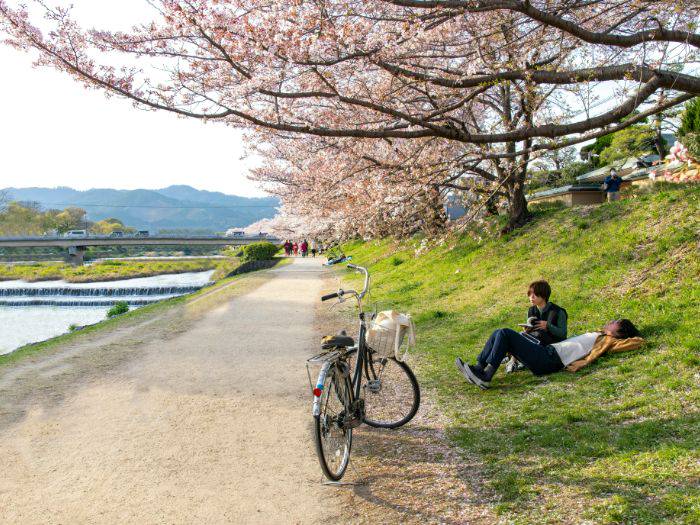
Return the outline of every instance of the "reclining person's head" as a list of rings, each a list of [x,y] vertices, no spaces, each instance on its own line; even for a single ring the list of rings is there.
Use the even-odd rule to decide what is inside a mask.
[[[620,339],[623,339],[640,336],[640,332],[629,319],[620,319],[608,322],[603,328],[603,332],[607,335]]]

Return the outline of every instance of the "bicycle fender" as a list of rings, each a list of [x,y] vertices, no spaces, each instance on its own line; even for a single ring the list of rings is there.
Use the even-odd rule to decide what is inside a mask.
[[[316,388],[321,390],[321,395],[314,395],[313,405],[312,410],[312,415],[317,418],[320,414],[320,409],[321,397],[324,383],[328,372],[333,362],[325,362],[321,368],[318,378]]]

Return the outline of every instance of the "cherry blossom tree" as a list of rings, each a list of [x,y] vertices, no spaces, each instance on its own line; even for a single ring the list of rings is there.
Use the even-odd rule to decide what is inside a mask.
[[[255,151],[266,159],[265,164],[254,172],[253,178],[261,182],[268,191],[279,196],[287,208],[320,220],[326,232],[332,232],[334,237],[362,236],[403,235],[419,230],[436,233],[444,228],[445,221],[442,183],[456,156],[451,142],[436,139],[375,141],[366,139],[313,138],[294,136],[285,138],[270,133]]]
[[[279,239],[299,239],[303,238],[314,239],[324,239],[337,237],[330,224],[326,221],[314,219],[309,215],[299,215],[293,208],[283,207],[275,217],[268,219],[263,219],[252,224],[244,229],[245,233],[249,235],[256,235],[262,232],[270,234]]]
[[[125,32],[82,29],[68,8],[42,8],[45,20],[37,22],[28,8],[0,0],[0,28],[11,46],[37,52],[37,64],[63,70],[87,86],[133,100],[138,106],[243,128],[272,144],[270,151],[286,150],[277,167],[257,176],[291,197],[316,176],[323,180],[299,207],[321,219],[340,213],[355,228],[363,210],[368,230],[378,233],[415,220],[428,230],[440,221],[438,203],[444,190],[487,192],[486,198],[503,195],[509,206],[509,229],[523,224],[529,216],[523,190],[530,161],[542,152],[568,146],[622,129],[700,94],[700,78],[682,65],[695,63],[700,37],[696,30],[700,7],[694,0],[299,0],[284,2],[253,0],[154,0],[154,21]],[[298,162],[308,150],[319,151],[302,167]],[[322,165],[329,150],[332,164]],[[584,104],[572,109],[574,98]],[[308,169],[326,170],[309,175]]]

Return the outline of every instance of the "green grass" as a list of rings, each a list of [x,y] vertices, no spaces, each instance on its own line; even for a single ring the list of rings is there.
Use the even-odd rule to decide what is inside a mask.
[[[214,278],[221,277],[231,271],[240,264],[237,258],[227,259],[195,259],[187,260],[145,261],[121,260],[105,261],[83,266],[73,266],[63,263],[42,263],[10,265],[6,264],[0,264],[0,281],[19,279],[33,282],[51,280],[63,279],[69,282],[96,282],[154,276],[162,274],[195,272],[216,269]]]
[[[700,303],[698,241],[700,192],[697,187],[662,186],[619,202],[570,210],[540,209],[530,225],[503,238],[481,237],[476,231],[445,239],[416,256],[419,240],[397,242],[390,240],[350,243],[343,248],[356,264],[369,265],[373,281],[371,302],[412,313],[417,323],[419,341],[417,365],[420,381],[436,389],[439,404],[450,420],[449,436],[465,455],[479,458],[489,489],[495,494],[495,509],[507,521],[517,523],[700,523],[700,341],[698,330]],[[545,277],[553,287],[552,300],[569,310],[569,335],[597,329],[610,319],[628,317],[640,327],[647,342],[639,351],[605,357],[575,374],[564,372],[539,379],[524,371],[506,376],[500,369],[487,392],[466,384],[452,362],[457,355],[472,361],[493,329],[523,322],[528,305],[525,294],[529,281]]]

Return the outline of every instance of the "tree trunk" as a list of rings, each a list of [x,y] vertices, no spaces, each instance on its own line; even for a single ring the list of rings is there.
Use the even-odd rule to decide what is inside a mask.
[[[492,195],[488,197],[488,198],[485,204],[485,214],[490,216],[494,216],[498,215],[498,206],[496,196]]]
[[[523,226],[530,220],[532,216],[528,208],[527,202],[525,198],[524,185],[522,181],[517,181],[509,190],[509,199],[508,207],[509,211],[507,224],[500,233],[505,234]]]
[[[445,229],[447,221],[447,217],[445,209],[444,200],[439,190],[435,188],[430,188],[424,196],[423,209],[421,213],[422,217],[422,230],[429,235],[435,235],[441,232]]]
[[[661,129],[658,129],[655,139],[655,147],[660,158],[660,160],[663,160],[667,154],[666,145],[661,133]]]

